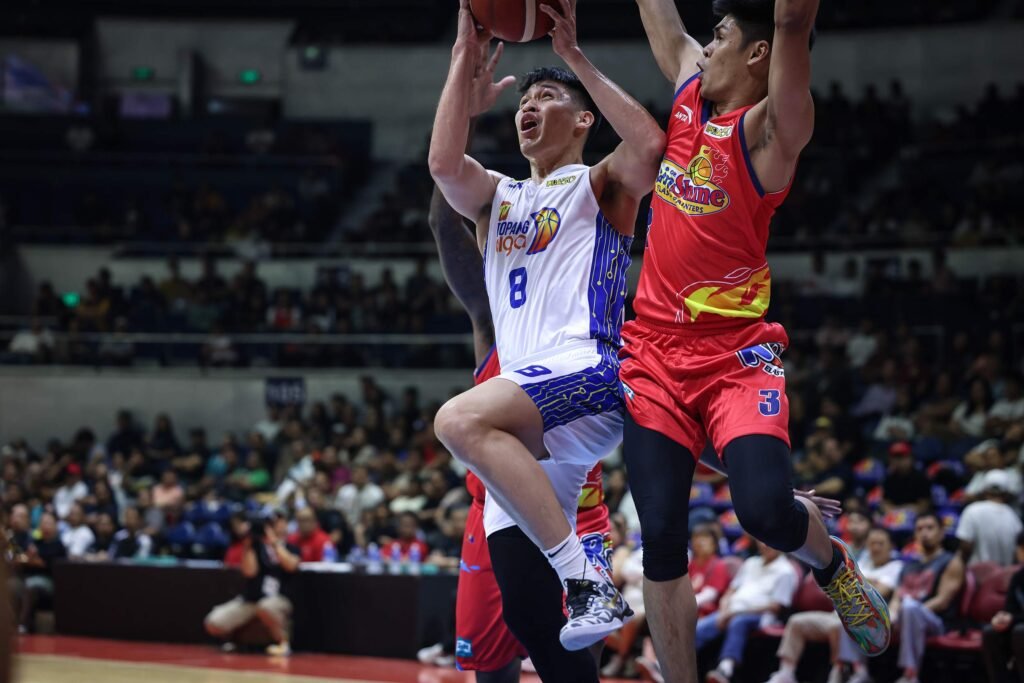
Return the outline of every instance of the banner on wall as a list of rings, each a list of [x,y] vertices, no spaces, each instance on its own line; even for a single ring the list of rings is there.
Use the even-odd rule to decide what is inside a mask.
[[[306,388],[305,379],[301,377],[291,378],[274,377],[265,379],[265,400],[268,405],[283,406],[302,406],[306,400]]]

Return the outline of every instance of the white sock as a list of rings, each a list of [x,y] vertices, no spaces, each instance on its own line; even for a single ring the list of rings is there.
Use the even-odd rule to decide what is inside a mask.
[[[734,672],[734,668],[735,662],[731,659],[723,659],[719,664],[717,668],[723,673],[726,677],[731,678]]]
[[[796,665],[792,663],[781,661],[780,664],[780,672],[795,677]]]
[[[570,532],[569,536],[560,543],[553,547],[544,551],[545,556],[558,575],[560,581],[564,584],[567,579],[586,579],[594,581],[606,581],[589,560],[575,532]]]

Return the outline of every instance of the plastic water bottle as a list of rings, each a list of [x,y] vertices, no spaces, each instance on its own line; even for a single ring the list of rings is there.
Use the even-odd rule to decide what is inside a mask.
[[[360,566],[364,561],[364,553],[362,549],[359,545],[354,545],[347,558],[347,561],[355,567]]]
[[[409,574],[419,575],[421,571],[422,555],[419,545],[414,543],[411,547],[409,553]]]
[[[402,558],[400,544],[394,543],[391,549],[391,553],[389,570],[391,574],[400,574],[402,571]]]
[[[322,562],[329,563],[333,563],[337,561],[338,557],[336,548],[332,543],[328,542],[324,544],[322,556]]]
[[[376,543],[369,543],[367,550],[367,558],[366,571],[370,574],[381,574],[383,570],[382,556],[380,549]]]

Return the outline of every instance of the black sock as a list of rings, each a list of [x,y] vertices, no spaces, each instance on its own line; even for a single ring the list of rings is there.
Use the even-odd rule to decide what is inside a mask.
[[[842,563],[843,558],[838,549],[833,545],[833,554],[832,559],[828,566],[822,569],[812,568],[815,579],[820,586],[826,586],[831,580]]]

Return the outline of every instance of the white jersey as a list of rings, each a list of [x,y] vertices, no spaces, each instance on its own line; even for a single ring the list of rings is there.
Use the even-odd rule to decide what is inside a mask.
[[[583,164],[561,167],[538,184],[532,180],[500,179],[492,207],[484,255],[485,280],[493,319],[499,358],[503,368],[512,367],[530,358],[591,341],[604,353],[618,349],[627,288],[626,275],[630,262],[629,249],[633,238],[621,235],[604,219],[589,179],[590,168]]]

